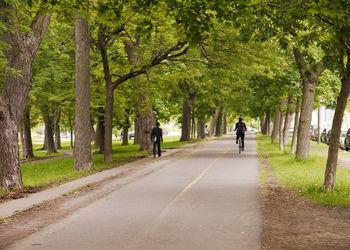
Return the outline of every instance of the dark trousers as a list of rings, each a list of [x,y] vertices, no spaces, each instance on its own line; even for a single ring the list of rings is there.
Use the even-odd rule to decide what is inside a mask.
[[[244,140],[245,134],[243,133],[237,132],[236,135],[236,141],[237,143],[240,136],[242,140],[242,148],[244,148]]]
[[[156,155],[156,148],[157,150],[158,155],[160,158],[161,154],[160,141],[156,141],[158,142],[153,142],[153,154],[154,158]]]

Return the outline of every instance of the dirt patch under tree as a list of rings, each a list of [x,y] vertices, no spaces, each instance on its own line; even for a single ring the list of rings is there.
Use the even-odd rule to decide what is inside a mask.
[[[295,192],[283,187],[278,186],[271,167],[265,156],[261,165],[267,170],[268,176],[267,181],[261,185],[262,202],[262,206],[264,218],[262,238],[262,249],[350,249],[350,208],[346,207],[335,207],[316,204],[305,198],[301,197]]]

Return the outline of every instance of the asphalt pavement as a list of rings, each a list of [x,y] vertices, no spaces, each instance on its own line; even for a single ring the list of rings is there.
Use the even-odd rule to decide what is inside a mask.
[[[253,135],[247,135],[246,140],[246,150],[238,155],[238,146],[234,143],[233,136],[227,136],[220,140],[207,142],[197,148],[190,153],[175,157],[166,160],[166,166],[123,187],[79,210],[70,216],[56,222],[8,247],[8,249],[260,249],[260,236],[262,228],[262,217],[260,203],[258,180],[259,171],[255,140]]]

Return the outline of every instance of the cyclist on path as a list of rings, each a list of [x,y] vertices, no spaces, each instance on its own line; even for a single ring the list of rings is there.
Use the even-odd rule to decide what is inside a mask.
[[[247,130],[245,123],[244,123],[242,118],[240,116],[238,124],[237,122],[235,128],[234,132],[235,131],[237,131],[236,134],[236,144],[238,144],[238,140],[240,136],[242,140],[242,151],[244,151],[244,141],[245,133]]]

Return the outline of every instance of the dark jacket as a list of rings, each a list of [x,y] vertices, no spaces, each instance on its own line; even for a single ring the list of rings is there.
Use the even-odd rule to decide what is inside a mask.
[[[158,127],[154,127],[152,130],[151,135],[151,141],[154,142],[163,142],[163,138],[162,129]]]
[[[235,131],[237,131],[237,133],[241,133],[244,134],[247,130],[246,126],[244,122],[238,122],[237,124],[236,122]]]

